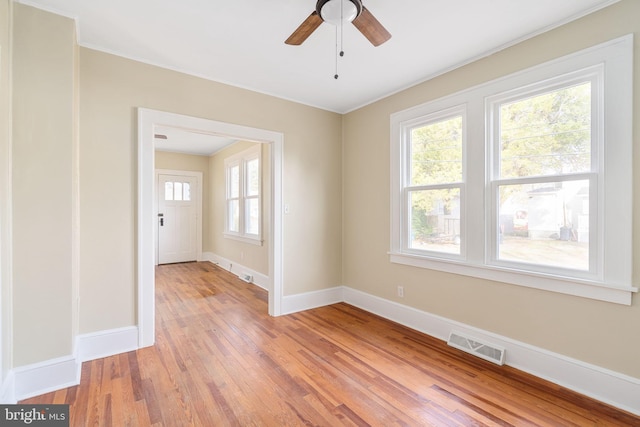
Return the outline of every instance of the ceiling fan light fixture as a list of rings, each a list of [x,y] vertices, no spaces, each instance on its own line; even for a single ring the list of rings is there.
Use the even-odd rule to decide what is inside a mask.
[[[284,44],[293,45],[301,45],[323,22],[327,22],[342,28],[345,23],[350,23],[365,37],[375,46],[379,46],[391,38],[391,35],[369,10],[362,5],[362,0],[317,0],[315,9],[289,37]],[[336,28],[336,37],[339,34]]]
[[[334,25],[338,25],[343,22],[352,22],[360,13],[362,9],[361,2],[357,0],[320,0],[317,5],[317,11],[323,21]]]

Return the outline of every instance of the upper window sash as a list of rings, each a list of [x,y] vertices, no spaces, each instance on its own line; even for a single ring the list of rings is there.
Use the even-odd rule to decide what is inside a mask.
[[[522,101],[539,97],[569,88],[574,88],[588,84],[590,88],[590,142],[589,153],[591,157],[590,167],[582,170],[566,172],[560,171],[554,173],[548,170],[535,173],[526,176],[540,176],[559,175],[567,173],[596,172],[600,168],[599,161],[602,143],[604,136],[602,131],[604,122],[604,96],[603,92],[604,72],[603,63],[553,78],[544,80],[524,87],[518,88],[485,98],[485,110],[487,114],[487,138],[489,142],[488,161],[489,166],[488,171],[490,180],[516,178],[512,175],[505,175],[501,167],[501,137],[503,130],[501,124],[501,106],[512,104]]]

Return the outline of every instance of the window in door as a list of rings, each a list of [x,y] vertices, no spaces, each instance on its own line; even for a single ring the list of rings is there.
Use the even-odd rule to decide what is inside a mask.
[[[189,182],[167,181],[165,184],[165,191],[164,193],[165,201],[191,201],[191,190]]]

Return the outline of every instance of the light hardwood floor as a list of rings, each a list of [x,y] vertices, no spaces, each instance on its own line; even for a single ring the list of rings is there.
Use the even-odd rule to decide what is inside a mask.
[[[267,315],[267,293],[206,262],[159,266],[156,271],[157,301],[157,341],[154,347],[84,363],[80,385],[27,400],[21,403],[70,403],[71,426],[428,426],[640,426],[640,419],[509,367],[499,367],[448,347],[445,343],[345,304],[339,304],[276,318]]]

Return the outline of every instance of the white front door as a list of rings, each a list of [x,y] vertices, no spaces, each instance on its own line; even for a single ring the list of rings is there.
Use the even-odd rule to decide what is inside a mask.
[[[198,198],[200,193],[197,176],[165,174],[159,173],[157,185],[158,203],[158,263],[162,264],[195,261],[198,257]]]

